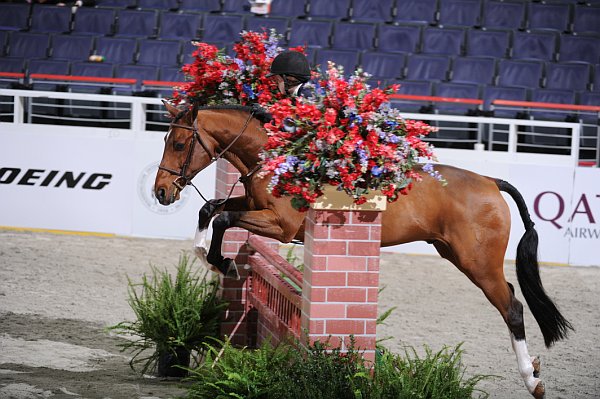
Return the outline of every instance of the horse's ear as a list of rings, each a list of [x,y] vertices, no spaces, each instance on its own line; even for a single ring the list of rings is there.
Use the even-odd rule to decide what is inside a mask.
[[[169,113],[172,117],[176,117],[179,114],[180,110],[167,101],[166,100],[162,100],[163,103]]]

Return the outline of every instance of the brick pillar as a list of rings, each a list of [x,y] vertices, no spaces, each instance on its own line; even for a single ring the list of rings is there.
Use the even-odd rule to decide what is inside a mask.
[[[249,235],[248,231],[238,228],[231,228],[226,231],[223,241],[222,250],[224,257],[235,259],[241,279],[238,281],[221,277],[222,296],[230,304],[221,323],[221,335],[230,336],[236,325],[243,317],[245,311],[246,301],[245,292],[247,288],[247,279],[249,271],[247,267],[248,248],[245,244]],[[226,198],[232,186],[238,179],[240,174],[230,163],[220,158],[217,162],[216,183],[216,198]],[[232,339],[232,343],[236,345],[249,345],[254,342],[255,338],[251,328],[245,319],[243,320]],[[244,195],[243,184],[237,183],[232,196]]]
[[[308,212],[306,220],[304,258],[304,271],[302,309],[302,326],[303,334],[307,334],[311,343],[317,341],[328,342],[335,347],[341,346],[342,350],[347,350],[350,340],[350,334],[354,336],[356,348],[364,352],[364,359],[374,361],[375,357],[381,222],[381,210],[385,209],[385,199],[382,206],[380,196],[377,200],[380,207],[353,205],[351,199],[344,194],[345,204],[329,203],[326,197],[321,204],[315,204]]]

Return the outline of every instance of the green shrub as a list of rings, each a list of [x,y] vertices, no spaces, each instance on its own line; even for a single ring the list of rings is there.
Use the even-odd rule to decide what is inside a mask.
[[[150,277],[144,274],[141,283],[135,284],[128,278],[128,301],[136,316],[135,322],[125,321],[108,328],[118,333],[131,335],[133,339],[121,344],[122,351],[128,350],[134,352],[130,364],[133,369],[136,364],[142,363],[141,373],[145,373],[150,368],[154,366],[161,354],[172,353],[182,349],[200,352],[204,349],[204,343],[218,336],[221,313],[227,305],[218,295],[219,285],[217,280],[208,278],[208,271],[201,276],[199,271],[192,271],[194,261],[184,252],[179,259],[174,280],[166,270],[161,271],[152,265]],[[148,355],[147,349],[154,349],[153,353]]]

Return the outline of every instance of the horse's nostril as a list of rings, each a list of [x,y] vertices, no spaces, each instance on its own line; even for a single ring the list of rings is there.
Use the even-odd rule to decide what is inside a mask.
[[[159,188],[156,192],[157,199],[162,203],[164,200],[166,196],[166,192],[164,188]]]

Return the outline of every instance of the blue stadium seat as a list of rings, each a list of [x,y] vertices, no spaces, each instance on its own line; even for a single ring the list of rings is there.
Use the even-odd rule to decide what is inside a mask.
[[[425,81],[396,80],[391,82],[400,85],[398,92],[400,94],[422,96],[433,96],[433,82]],[[426,108],[430,104],[422,101],[404,100],[396,100],[392,99],[391,104],[393,107],[405,112],[431,112],[431,110]]]
[[[96,6],[101,7],[123,8],[132,8],[137,6],[137,0],[96,0]]]
[[[38,32],[66,33],[70,31],[71,19],[72,14],[70,7],[59,7],[52,5],[41,5],[37,4],[33,6],[32,17],[32,22],[31,31]]]
[[[139,55],[136,63],[140,65],[165,66],[176,66],[180,63],[179,57],[181,46],[178,41],[164,41],[148,39],[141,39],[138,43],[138,51]]]
[[[42,74],[65,75],[69,75],[70,65],[68,61],[60,60],[53,60],[35,59],[29,61],[28,66],[28,74]]]
[[[105,62],[119,64],[128,64],[133,63],[136,53],[136,40],[131,38],[99,37],[96,42],[96,47],[95,54],[105,57]]]
[[[444,82],[440,82],[435,85],[435,96],[452,98],[475,99],[479,99],[480,95],[480,87],[475,84]],[[473,111],[477,109],[477,105],[472,104],[450,103],[444,103],[440,102],[435,105],[435,107],[440,114],[447,114],[464,115],[468,113],[474,113]]]
[[[94,8],[86,7],[82,7],[75,13],[74,20],[73,33],[80,35],[110,35],[114,33],[116,16],[115,10],[111,9]]]
[[[387,52],[416,53],[420,51],[421,45],[422,29],[420,26],[412,25],[383,25],[383,24],[378,27],[378,35],[377,46],[379,51]]]
[[[394,17],[394,21],[399,22],[408,22],[426,24],[436,24],[438,17],[437,0],[404,0],[396,2],[396,13]]]
[[[594,92],[595,91],[600,92],[600,64],[596,64],[594,68],[594,72],[593,74],[594,78],[593,87],[592,87]],[[598,104],[599,106],[600,104],[600,103]]]
[[[182,54],[181,60],[182,64],[188,64],[194,61],[194,56],[193,58],[192,54],[197,48],[197,47],[193,45],[191,41],[187,40],[181,42],[182,46],[182,50],[181,54]]]
[[[334,30],[332,48],[339,49],[346,49],[367,50],[373,48],[375,41],[376,26],[374,24],[366,23],[355,23],[339,22],[334,24]]]
[[[459,55],[464,52],[465,34],[465,30],[460,28],[429,27],[424,29],[423,33],[422,48],[421,52],[429,54],[452,55]]]
[[[289,41],[289,45],[292,47],[301,45],[305,45],[311,47],[321,47],[325,48],[330,46],[329,45],[333,25],[331,21],[320,21],[312,20],[314,21],[296,19],[292,21]]]
[[[457,83],[492,84],[493,84],[496,74],[496,59],[491,57],[457,57],[453,60],[452,67],[451,81]]]
[[[274,16],[297,17],[301,17],[306,15],[306,1],[302,0],[290,1],[278,1],[276,0],[271,3],[270,15]]]
[[[289,19],[285,17],[275,17],[267,16],[269,17],[259,16],[250,16],[246,18],[246,30],[260,32],[264,29],[268,31],[271,29],[275,29],[277,33],[286,36],[289,24]]]
[[[541,62],[524,60],[509,60],[503,59],[499,61],[498,68],[498,86],[515,87],[536,88],[540,87],[543,71],[543,63]]]
[[[513,33],[513,39],[512,58],[517,59],[533,59],[549,61],[557,58],[558,33],[551,31],[529,31],[523,32],[517,31]]]
[[[137,0],[138,2],[137,6],[141,9],[169,10],[177,10],[179,6],[178,0]]]
[[[136,79],[137,81],[136,86],[132,89],[141,90],[141,84],[143,80],[158,80],[158,69],[156,66],[144,65],[115,65],[114,76],[116,78],[121,78]],[[113,91],[115,94],[128,95],[132,92],[131,88],[127,88],[125,89],[116,89]]]
[[[9,46],[9,57],[18,57],[31,59],[36,58],[44,58],[48,55],[49,47],[49,36],[45,34],[39,33],[17,32],[13,32],[10,37]]]
[[[343,19],[349,17],[351,6],[351,0],[309,0],[307,13],[308,17],[313,18]]]
[[[30,9],[30,5],[25,3],[21,4],[15,3],[2,4],[2,12],[0,12],[0,30],[24,30],[28,28]]]
[[[526,142],[539,145],[562,146],[570,146],[571,142],[571,137],[559,137],[556,135],[569,135],[570,131],[564,128],[548,127],[536,127],[531,128],[532,133],[541,133],[545,134],[544,136],[534,135],[527,139]],[[531,95],[531,101],[535,102],[565,104],[575,104],[575,93],[571,90],[535,89]],[[572,120],[576,113],[575,111],[565,111],[548,109],[541,111],[531,111],[530,114],[534,119],[539,120],[561,121]]]
[[[93,36],[56,35],[54,35],[52,39],[51,57],[54,59],[63,59],[81,61],[87,60],[93,49]]]
[[[588,89],[591,85],[592,70],[590,64],[584,63],[546,63],[546,70],[545,87],[549,89],[555,89],[574,90],[579,91]]]
[[[471,56],[482,56],[500,58],[507,56],[510,48],[511,32],[506,30],[480,30],[470,29],[467,31],[466,44],[466,55]]]
[[[14,58],[0,57],[0,72],[4,72],[21,73],[25,71],[26,67],[26,59],[22,58]]]
[[[331,49],[319,49],[316,54],[316,63],[321,66],[321,70],[324,71],[327,69],[327,62],[331,61],[336,63],[336,65],[340,65],[344,67],[344,76],[352,76],[359,62],[359,53],[356,51],[351,51]]]
[[[482,27],[488,28],[519,29],[524,27],[526,17],[526,2],[494,1],[485,1],[483,7]]]
[[[85,76],[96,77],[113,78],[114,68],[113,64],[107,63],[81,62],[76,62],[71,64],[71,75],[76,76]]]
[[[250,13],[250,3],[246,0],[223,0],[222,11],[228,13]]]
[[[125,9],[118,12],[118,22],[116,32],[116,36],[133,37],[147,37],[156,36],[157,28],[158,15],[156,11],[152,10],[129,10]]]
[[[199,30],[201,26],[201,17],[197,14],[186,14],[169,12],[165,11],[160,14],[160,25],[158,38],[162,39],[193,40],[199,37]]]
[[[561,32],[569,30],[569,26],[570,22],[569,17],[570,13],[568,4],[552,3],[542,3],[532,2],[528,4],[528,15],[527,24],[528,29],[552,29]]]
[[[527,101],[528,97],[528,92],[526,88],[508,87],[503,87],[487,85],[483,87],[482,98],[484,102],[483,107],[484,111],[494,111],[494,116],[504,118],[516,118],[518,111],[516,110],[493,109],[492,102],[497,99],[516,101]]]
[[[439,5],[439,24],[445,26],[457,26],[472,27],[480,25],[481,11],[481,0],[442,0]]]
[[[600,6],[596,5],[592,6],[578,4],[575,5],[573,21],[573,31],[577,33],[589,33],[600,34]]]
[[[8,43],[9,32],[7,31],[0,30],[0,57],[4,56],[5,54],[6,47]]]
[[[180,0],[179,11],[190,12],[217,12],[221,11],[221,0]]]
[[[180,67],[159,67],[159,80],[163,81],[174,82],[185,82],[185,76],[182,71]]]
[[[242,16],[236,15],[229,15],[207,14],[204,16],[202,40],[209,43],[220,42],[232,43],[239,40],[239,34],[243,27],[243,20]]]
[[[402,75],[406,60],[406,56],[404,54],[394,53],[386,53],[367,51],[362,54],[362,60],[361,64],[364,71],[372,75],[374,79],[393,79],[402,77]]]
[[[362,0],[362,1],[353,1],[351,20],[358,22],[388,22],[392,21],[392,13],[394,4],[394,0]]]
[[[579,96],[579,105],[585,105],[600,106],[600,93],[596,92],[589,92],[585,91],[587,92],[582,92]],[[585,123],[598,124],[599,120],[598,113],[581,113],[580,116]]]
[[[587,62],[591,64],[595,64],[600,63],[600,41],[597,36],[589,35],[579,35],[575,36],[566,34],[560,36],[560,51],[558,60],[562,62],[571,61],[580,61]]]
[[[441,81],[447,79],[450,65],[450,59],[445,56],[419,54],[408,56],[406,71],[405,75],[408,80],[436,80]]]

